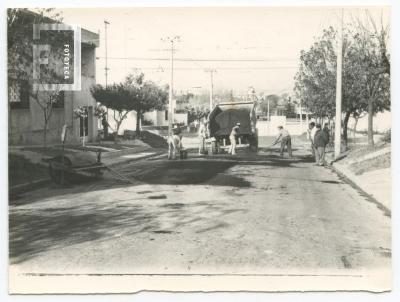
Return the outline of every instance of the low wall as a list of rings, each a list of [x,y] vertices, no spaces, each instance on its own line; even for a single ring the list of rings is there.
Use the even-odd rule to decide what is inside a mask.
[[[258,135],[261,136],[275,136],[279,133],[277,127],[281,125],[282,126],[287,130],[288,130],[291,135],[300,135],[306,132],[307,130],[307,125],[305,120],[301,125],[300,121],[296,122],[287,122],[285,119],[284,123],[282,120],[278,122],[271,119],[271,121],[258,121],[257,123]]]

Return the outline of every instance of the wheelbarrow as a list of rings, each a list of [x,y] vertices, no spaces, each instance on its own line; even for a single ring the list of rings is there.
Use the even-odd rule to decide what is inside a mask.
[[[103,170],[108,168],[101,162],[101,149],[96,152],[90,151],[80,151],[72,153],[58,155],[48,160],[49,166],[49,174],[54,183],[59,184],[70,183],[81,179],[96,178],[102,178]]]

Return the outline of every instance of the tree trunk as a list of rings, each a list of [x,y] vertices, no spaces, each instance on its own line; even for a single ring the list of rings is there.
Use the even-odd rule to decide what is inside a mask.
[[[122,123],[122,121],[117,121],[116,119],[116,131],[114,133],[114,144],[118,143],[117,142],[118,137],[119,129]]]
[[[355,117],[355,121],[353,131],[353,142],[355,145],[356,141],[356,136],[357,126],[359,118],[360,117]]]
[[[46,133],[47,135],[46,131],[47,132],[45,128],[43,131],[43,146],[46,147],[47,147],[47,140]]]
[[[85,147],[85,141],[86,131],[85,122],[83,122],[83,132],[82,143],[82,147]]]
[[[372,96],[370,96],[368,100],[368,145],[369,147],[373,147],[374,146],[373,131],[373,124],[374,106],[374,97]]]
[[[136,136],[139,137],[140,137],[140,132],[141,132],[140,128],[141,116],[141,111],[139,110],[137,111],[136,122]]]
[[[47,147],[47,123],[46,121],[44,126],[43,133],[43,143],[44,147]]]
[[[12,141],[12,122],[11,118],[12,120],[11,109],[11,105],[9,101],[8,102],[8,127],[9,131],[8,135],[9,143],[13,142]]]
[[[343,137],[346,149],[347,151],[348,143],[348,124],[351,112],[346,112],[343,122]]]

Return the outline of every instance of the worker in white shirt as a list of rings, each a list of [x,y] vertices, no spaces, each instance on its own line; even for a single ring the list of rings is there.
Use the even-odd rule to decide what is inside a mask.
[[[311,148],[313,157],[315,157],[315,151],[314,140],[315,134],[317,130],[314,122],[312,122],[309,124],[308,133],[309,139],[311,144]]]
[[[168,138],[169,150],[168,155],[168,159],[177,159],[177,156],[180,156],[181,150],[183,149],[182,142],[183,135],[179,125],[175,125],[172,130],[172,136]]]
[[[279,142],[281,142],[280,153],[281,156],[283,156],[283,154],[285,146],[287,147],[287,152],[288,150],[289,157],[292,157],[291,138],[291,137],[288,131],[281,126],[278,126],[278,129],[279,133],[274,142],[272,145],[273,146]]]
[[[207,121],[203,121],[205,120],[201,121],[198,133],[199,139],[199,155],[204,154],[205,152],[205,139],[207,138],[208,134],[208,125]]]
[[[236,139],[237,139],[239,135],[240,125],[241,125],[240,123],[236,123],[236,124],[232,129],[229,137],[230,141],[230,146],[228,152],[229,154],[234,155],[236,154]]]

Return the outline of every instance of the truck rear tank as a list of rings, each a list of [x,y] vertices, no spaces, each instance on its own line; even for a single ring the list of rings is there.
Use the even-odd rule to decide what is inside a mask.
[[[215,106],[209,115],[208,120],[208,129],[209,137],[206,141],[208,149],[208,153],[211,154],[221,153],[225,150],[229,148],[231,143],[229,137],[233,127],[238,123],[240,123],[239,135],[236,148],[239,149],[247,148],[253,152],[257,152],[258,146],[258,135],[256,125],[257,121],[256,110],[256,106],[255,102],[231,102],[227,103],[221,103]]]

